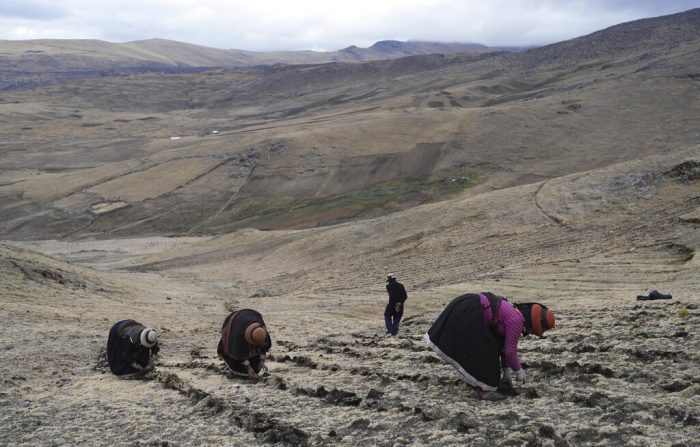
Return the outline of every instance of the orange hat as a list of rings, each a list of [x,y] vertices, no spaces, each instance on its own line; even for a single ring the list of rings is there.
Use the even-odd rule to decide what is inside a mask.
[[[268,337],[268,333],[265,327],[258,323],[252,323],[246,328],[245,333],[245,338],[248,343],[254,345],[258,346],[263,345],[266,341]]]
[[[546,330],[552,329],[555,325],[555,317],[552,311],[537,303],[534,303],[531,308],[530,315],[531,327],[531,331],[533,334],[541,337]]]

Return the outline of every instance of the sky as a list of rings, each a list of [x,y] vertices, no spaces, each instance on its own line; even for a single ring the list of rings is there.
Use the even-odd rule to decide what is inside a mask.
[[[259,51],[284,50],[304,50],[332,51],[355,45],[365,48],[377,41],[386,40],[480,43],[491,46],[534,46],[557,42],[590,33],[622,22],[674,13],[700,7],[700,0],[344,0],[0,0],[0,39],[13,40],[40,39],[96,39],[119,42],[156,38],[169,39],[217,48]]]

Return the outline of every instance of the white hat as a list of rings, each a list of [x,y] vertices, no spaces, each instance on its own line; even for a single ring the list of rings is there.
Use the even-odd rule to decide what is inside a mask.
[[[389,273],[387,276],[387,280],[394,279],[396,279],[396,275],[393,273]]]
[[[157,336],[156,331],[150,328],[146,328],[141,331],[140,338],[140,344],[146,347],[150,347],[154,346],[157,342]]]

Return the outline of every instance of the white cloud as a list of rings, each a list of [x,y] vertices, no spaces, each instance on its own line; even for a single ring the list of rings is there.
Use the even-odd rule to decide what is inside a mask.
[[[160,37],[215,47],[258,50],[293,49],[338,49],[351,45],[366,46],[376,41],[385,39],[475,42],[491,45],[538,45],[575,37],[626,21],[681,11],[700,6],[700,1],[602,0],[348,0],[283,0],[122,0],[25,0],[0,4],[0,39],[54,38],[93,38],[114,41],[125,41]]]
[[[61,6],[50,0],[25,0],[23,1],[14,1],[0,2],[0,17],[10,17],[26,19],[34,19],[43,20],[60,18],[68,14]]]

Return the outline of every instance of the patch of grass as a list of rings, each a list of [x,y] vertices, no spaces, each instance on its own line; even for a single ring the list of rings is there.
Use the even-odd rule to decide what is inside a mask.
[[[250,227],[260,229],[296,229],[323,226],[361,218],[365,218],[380,215],[421,204],[448,199],[474,184],[474,175],[460,175],[459,176],[441,177],[434,176],[416,179],[400,179],[378,183],[369,188],[329,198],[313,200],[303,200],[283,196],[246,199],[220,214],[204,231],[228,231],[239,228]]]
[[[268,214],[277,210],[283,210],[288,209],[298,204],[298,200],[291,197],[283,196],[276,196],[278,197],[258,198],[254,198],[246,199],[231,208],[227,214],[233,214],[236,220],[244,220],[256,217],[261,215]]]

